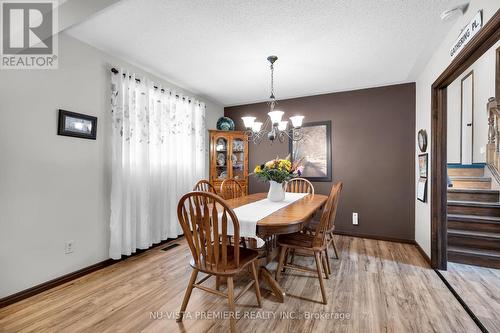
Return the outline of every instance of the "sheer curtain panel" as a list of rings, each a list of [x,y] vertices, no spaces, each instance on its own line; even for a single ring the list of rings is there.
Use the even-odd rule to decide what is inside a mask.
[[[118,259],[123,255],[129,255],[139,249],[145,249],[168,238],[174,238],[182,233],[178,223],[176,211],[179,198],[185,193],[191,190],[196,181],[204,177],[206,141],[205,114],[205,105],[197,101],[160,87],[155,88],[153,83],[143,78],[137,81],[135,75],[122,70],[115,74],[111,74],[111,102],[112,124],[111,137],[112,154],[111,171],[112,177],[110,231],[110,246],[109,253],[111,258]]]

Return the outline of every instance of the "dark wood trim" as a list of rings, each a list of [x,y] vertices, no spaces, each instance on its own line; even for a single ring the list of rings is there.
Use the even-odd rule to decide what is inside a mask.
[[[21,291],[7,297],[0,299],[0,308],[4,307],[35,295],[55,287],[101,269],[111,265],[116,261],[114,260],[108,259],[95,264],[81,269],[35,286]]]
[[[110,259],[105,260],[92,265],[51,280],[0,299],[0,308],[7,306],[33,296],[60,285],[71,281],[83,276],[99,270],[129,258],[133,256],[138,255],[147,251],[179,239],[184,236],[179,236],[178,238],[165,240],[157,244],[154,244],[151,248],[142,250],[138,249],[136,252],[129,256],[122,256],[121,259],[116,260]]]
[[[447,236],[446,235],[447,228],[446,221],[447,178],[446,163],[447,150],[446,141],[446,112],[438,112],[438,110],[442,110],[446,108],[446,89],[438,90],[433,88],[431,97],[432,103],[432,126],[431,133],[432,137],[431,162],[431,266],[446,269],[447,258],[446,247]]]
[[[446,161],[447,157],[447,149],[446,145],[447,131],[446,92],[447,86],[457,78],[500,39],[500,9],[493,16],[454,59],[451,63],[441,74],[431,86],[431,141],[432,145],[431,150],[431,267],[446,270],[447,266],[447,223],[446,219],[447,183]]]
[[[335,229],[334,234],[345,236],[353,237],[370,239],[384,241],[409,244],[415,244],[414,240],[389,237],[376,235],[365,234],[359,233],[336,230]]]

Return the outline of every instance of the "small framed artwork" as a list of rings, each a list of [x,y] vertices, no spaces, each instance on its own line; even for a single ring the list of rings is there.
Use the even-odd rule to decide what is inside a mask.
[[[303,124],[301,130],[303,134],[303,139],[299,141],[289,140],[289,151],[292,161],[302,159],[304,168],[302,176],[310,181],[325,182],[331,182],[332,178],[331,142],[331,121],[324,121],[322,122],[312,122]]]
[[[97,117],[87,115],[63,110],[59,109],[58,128],[58,135],[68,136],[95,140],[97,131]]]
[[[428,154],[426,153],[424,154],[420,154],[419,157],[419,175],[420,177],[427,178],[428,176]]]
[[[420,178],[417,185],[417,199],[422,202],[426,202],[427,186],[427,178]]]

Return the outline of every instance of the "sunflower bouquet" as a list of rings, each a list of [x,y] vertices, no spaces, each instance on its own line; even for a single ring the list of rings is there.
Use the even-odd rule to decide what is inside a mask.
[[[300,177],[303,171],[303,166],[301,165],[302,159],[299,160],[292,163],[289,158],[281,159],[278,156],[277,158],[260,165],[257,165],[252,173],[260,180],[266,182],[270,181],[274,181],[278,183],[282,183],[287,181],[295,177]]]

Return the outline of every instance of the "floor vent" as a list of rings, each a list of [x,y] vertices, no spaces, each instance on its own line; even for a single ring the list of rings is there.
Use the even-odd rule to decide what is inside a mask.
[[[172,244],[167,246],[163,248],[162,247],[162,251],[167,251],[176,247],[180,245],[176,243],[174,244]]]

